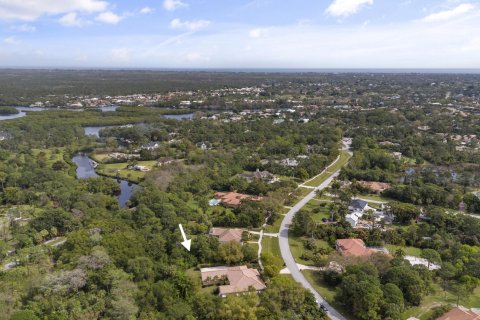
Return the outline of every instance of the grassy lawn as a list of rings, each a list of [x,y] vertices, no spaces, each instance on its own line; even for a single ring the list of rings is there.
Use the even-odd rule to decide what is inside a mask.
[[[393,200],[388,198],[387,198],[377,195],[372,194],[366,195],[365,195],[361,194],[363,195],[358,195],[357,197],[362,199],[376,201],[385,202],[389,202]]]
[[[445,293],[439,284],[433,284],[433,291],[429,296],[425,297],[420,306],[410,308],[402,314],[403,318],[406,319],[413,316],[418,318],[424,320],[428,319],[431,314],[431,309],[438,306],[446,304],[451,304],[456,307],[457,298],[451,293],[447,291],[445,295]],[[474,293],[460,299],[460,305],[470,308],[480,306],[480,286],[474,292]]]
[[[401,249],[405,252],[406,255],[420,257],[422,250],[418,248],[406,246],[407,247],[403,247],[394,245],[387,244],[385,247],[389,250],[391,254],[394,254],[396,250]]]
[[[246,246],[252,247],[257,253],[258,251],[258,247],[259,249],[258,243],[244,243],[245,247]]]
[[[294,258],[297,263],[309,266],[314,266],[313,262],[309,260],[305,260],[300,257],[305,253],[313,253],[313,252],[304,248],[303,241],[307,239],[308,238],[302,237],[295,237],[291,235],[289,235],[289,244],[292,254]],[[327,242],[326,242],[322,240],[316,240],[316,243],[317,247],[323,247],[328,248],[330,247]]]
[[[93,153],[95,154],[91,154],[90,157],[95,161],[100,163],[104,161],[105,160],[111,158],[107,155],[109,154],[101,154]]]
[[[279,244],[279,239],[274,237],[265,237],[265,235],[262,239],[262,253],[266,253],[269,252],[273,254],[274,256],[279,257],[281,258],[281,254]]]
[[[347,163],[351,156],[350,155],[347,151],[343,150],[341,151],[340,152],[340,156],[338,160],[334,164],[327,168],[327,170],[322,174],[318,176],[314,179],[306,183],[304,184],[308,186],[313,186],[315,187],[319,185],[324,181],[333,173],[338,170],[342,167]]]
[[[305,277],[318,293],[330,304],[336,309],[346,318],[350,320],[355,320],[356,318],[348,313],[343,306],[336,303],[334,298],[337,292],[336,288],[328,286],[323,280],[322,275],[320,272],[313,271],[309,270],[301,271]]]
[[[134,182],[140,182],[145,176],[146,172],[137,171],[133,170],[127,170],[128,163],[115,163],[113,164],[103,164],[97,167],[97,172],[99,174],[116,178],[116,177],[128,180]],[[152,171],[155,167],[156,161],[139,161],[138,165],[147,167]]]
[[[273,225],[266,225],[266,226],[264,230],[267,233],[277,233],[279,232],[281,223],[283,219],[283,216],[278,216],[276,220],[274,221]]]

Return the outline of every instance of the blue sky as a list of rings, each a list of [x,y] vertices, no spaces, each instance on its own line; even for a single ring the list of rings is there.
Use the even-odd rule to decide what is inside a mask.
[[[480,68],[480,0],[255,0],[251,1],[227,0],[0,0],[0,67],[94,67],[163,68]]]

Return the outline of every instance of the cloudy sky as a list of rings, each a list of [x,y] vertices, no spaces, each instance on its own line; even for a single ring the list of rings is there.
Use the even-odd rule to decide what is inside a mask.
[[[252,0],[0,0],[0,67],[101,67],[158,68],[480,68],[480,0]]]

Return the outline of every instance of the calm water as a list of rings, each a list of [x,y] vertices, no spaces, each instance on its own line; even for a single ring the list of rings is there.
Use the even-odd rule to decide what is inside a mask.
[[[87,155],[83,154],[77,154],[71,159],[77,166],[76,174],[78,179],[84,179],[88,178],[99,177],[99,176],[95,171],[93,162]],[[136,192],[142,189],[140,186],[129,182],[125,180],[119,180],[120,188],[121,192],[118,197],[118,202],[121,207],[125,207],[127,203]]]
[[[5,115],[7,116],[0,115],[0,121],[5,120],[9,120],[24,117],[27,115],[26,111],[37,111],[56,110],[60,110],[76,112],[81,112],[85,110],[83,109],[74,109],[56,108],[52,108],[32,107],[16,107],[16,108],[19,112],[18,114],[12,115]],[[107,106],[105,107],[101,107],[102,112],[111,112],[115,111],[119,107],[117,106]]]
[[[116,127],[114,126],[91,126],[89,127],[84,127],[85,135],[90,136],[94,136],[98,138],[101,136],[99,134],[102,129],[107,128]]]
[[[171,119],[179,120],[192,119],[194,114],[195,113],[189,113],[187,114],[167,114],[163,115],[164,118]]]

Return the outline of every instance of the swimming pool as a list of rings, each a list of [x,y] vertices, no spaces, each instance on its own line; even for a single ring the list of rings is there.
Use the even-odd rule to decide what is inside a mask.
[[[209,205],[212,206],[217,206],[220,202],[220,200],[216,199],[213,199],[209,200]]]

